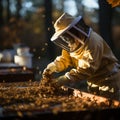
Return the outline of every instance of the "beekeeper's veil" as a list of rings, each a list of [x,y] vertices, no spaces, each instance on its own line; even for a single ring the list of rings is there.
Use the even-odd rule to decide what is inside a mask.
[[[81,44],[81,45],[85,43],[80,39],[78,32],[79,33],[83,35],[87,38],[88,38],[90,34],[91,28],[84,23],[82,16],[74,17],[68,14],[69,13],[65,13],[61,15],[56,21],[54,25],[55,31],[54,35],[52,36],[51,41],[53,42],[62,48],[68,51],[70,51],[70,50],[68,46],[68,42],[72,40],[74,43],[74,39],[78,39]]]

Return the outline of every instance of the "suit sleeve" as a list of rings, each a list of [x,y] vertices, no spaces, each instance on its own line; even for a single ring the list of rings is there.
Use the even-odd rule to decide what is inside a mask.
[[[87,79],[95,73],[99,68],[100,67],[103,54],[104,45],[103,43],[103,39],[101,39],[101,37],[93,36],[95,37],[90,38],[88,42],[86,44],[83,51],[81,52],[84,52],[80,54],[83,54],[79,57],[78,58],[78,67],[76,69],[72,69],[71,71],[67,73],[67,77],[70,79],[77,80],[83,80]]]
[[[54,63],[56,66],[56,72],[60,72],[65,70],[69,67],[72,66],[72,63],[70,55],[67,51],[63,50],[62,51],[62,55],[57,57],[54,61]]]

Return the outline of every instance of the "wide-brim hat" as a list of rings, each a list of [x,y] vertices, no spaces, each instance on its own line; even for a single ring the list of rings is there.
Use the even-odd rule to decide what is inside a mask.
[[[67,13],[63,13],[56,21],[54,25],[55,31],[55,32],[51,38],[51,41],[53,41],[57,39],[58,39],[59,36],[63,34],[63,33],[71,28],[76,24],[79,22],[82,17],[83,16],[74,17]]]

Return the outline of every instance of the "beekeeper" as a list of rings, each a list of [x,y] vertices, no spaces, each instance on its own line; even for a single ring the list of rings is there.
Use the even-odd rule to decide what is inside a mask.
[[[62,53],[59,57],[58,55],[55,60],[47,65],[42,74],[43,78],[51,76],[54,72],[59,73],[66,70],[70,67],[71,68],[70,72],[66,71],[65,75],[60,76],[53,80],[53,82],[56,82],[61,85],[65,85],[67,83],[76,83],[76,81],[86,80],[88,85],[88,88],[89,92],[106,97],[119,100],[120,80],[120,65],[118,64],[118,60],[117,60],[109,46],[107,45],[105,41],[102,37],[92,30],[92,28],[85,24],[84,20],[83,20],[82,16],[74,17],[68,14],[69,13],[63,13],[57,20],[54,25],[55,31],[54,35],[52,36],[51,41],[62,48]]]

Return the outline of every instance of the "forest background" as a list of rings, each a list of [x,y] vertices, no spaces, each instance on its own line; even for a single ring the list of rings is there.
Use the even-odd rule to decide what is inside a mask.
[[[56,56],[60,55],[61,49],[53,44],[50,40],[51,36],[53,35],[54,31],[53,25],[56,19],[64,12],[66,12],[74,16],[82,15],[86,23],[93,28],[96,32],[100,34],[110,46],[118,60],[120,60],[120,6],[113,7],[105,0],[0,0],[0,53],[6,52],[6,51],[13,55],[13,52],[16,46],[20,44],[24,44],[30,48],[30,52],[33,54],[32,61],[33,68],[36,69],[36,73],[37,73],[36,79],[39,79],[43,70],[49,62],[50,62],[56,58]],[[13,62],[13,57],[15,56],[12,56],[12,60],[8,62]],[[9,61],[4,61],[7,62]]]

